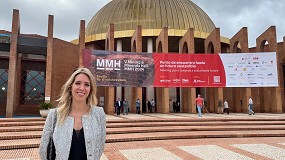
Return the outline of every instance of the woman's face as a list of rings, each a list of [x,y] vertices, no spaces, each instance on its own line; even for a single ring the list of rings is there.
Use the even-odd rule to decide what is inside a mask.
[[[90,81],[87,75],[86,75],[82,73],[78,74],[75,78],[75,80],[73,84],[72,85],[71,91],[72,93],[72,100],[75,101],[82,101],[86,102],[86,100],[90,92],[91,88]]]

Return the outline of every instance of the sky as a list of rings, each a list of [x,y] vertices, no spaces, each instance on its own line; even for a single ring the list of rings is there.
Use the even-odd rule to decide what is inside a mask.
[[[0,0],[0,30],[6,30],[11,31],[13,9],[18,9],[20,13],[21,28],[20,32],[24,34],[37,34],[47,36],[47,31],[48,15],[54,15],[54,37],[69,41],[73,40],[78,38],[79,30],[80,20],[85,20],[87,24],[99,9],[111,1],[112,0]],[[285,35],[285,22],[284,18],[285,12],[285,0],[191,0],[206,12],[218,28],[220,28],[222,36],[230,38],[238,32],[243,27],[247,27],[249,36],[249,46],[251,47],[255,46],[256,38],[271,26],[276,26],[277,34],[277,41],[282,42]]]

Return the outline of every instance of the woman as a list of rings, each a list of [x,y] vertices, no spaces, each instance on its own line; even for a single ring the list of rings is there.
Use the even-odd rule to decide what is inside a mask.
[[[97,107],[96,90],[95,80],[91,72],[86,68],[78,68],[71,76],[63,86],[61,91],[61,95],[58,101],[58,109],[51,109],[45,123],[39,151],[41,159],[47,159],[47,148],[50,137],[53,134],[53,139],[56,152],[56,159],[72,160],[77,159],[84,160],[82,159],[99,160],[104,151],[104,148],[106,136],[106,117],[102,107]],[[53,121],[56,115],[57,117],[57,121],[53,132]]]

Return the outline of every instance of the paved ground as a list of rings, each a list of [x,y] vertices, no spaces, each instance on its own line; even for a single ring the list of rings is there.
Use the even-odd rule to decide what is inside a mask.
[[[221,139],[206,139],[174,140],[149,141],[137,142],[114,143],[106,144],[105,152],[105,156],[109,159],[136,160],[140,159],[151,160],[157,159],[160,160],[169,160],[192,159],[219,160],[235,160],[264,159],[264,160],[268,159],[285,160],[285,144],[284,146],[285,139],[284,137],[280,138],[275,138],[239,138],[229,139],[225,138]]]
[[[132,142],[112,143],[107,143],[106,145],[104,154],[101,160],[174,160],[198,160],[202,159],[207,160],[249,160],[253,159],[262,160],[267,160],[271,159],[278,160],[285,160],[285,137],[272,137],[270,138],[234,138],[230,139],[226,138],[218,139],[214,138],[212,139],[170,140]],[[0,151],[1,152],[9,155],[17,159],[39,159],[38,154],[38,148],[26,149],[7,151]],[[24,157],[22,158],[17,158],[15,157]]]
[[[110,143],[106,143],[104,155],[101,159],[118,160],[175,160],[188,159],[222,160],[248,160],[252,159],[265,160],[273,159],[280,160],[285,160],[285,137],[263,137],[258,138],[218,138],[196,139],[184,139],[164,140],[142,141],[126,142]],[[109,121],[121,119],[156,119],[171,118],[175,119],[182,118],[191,118],[196,119],[198,115],[180,113],[178,114],[148,114],[140,115],[130,114],[126,116],[119,116],[107,115],[107,120]],[[2,155],[4,157],[10,157],[10,159],[16,158],[29,159],[39,159],[38,154],[38,148],[31,148],[33,149],[4,150],[0,151],[0,160]],[[245,114],[232,114],[228,115],[222,114],[206,114],[201,118],[213,118],[213,119],[221,117],[232,118],[252,118],[257,117],[266,119],[281,118],[285,119],[285,114],[272,114],[258,113],[252,116]],[[162,131],[161,134],[165,134]]]

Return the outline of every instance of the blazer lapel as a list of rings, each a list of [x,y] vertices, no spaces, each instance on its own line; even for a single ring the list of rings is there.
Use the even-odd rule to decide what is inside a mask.
[[[64,124],[62,125],[57,125],[54,134],[54,141],[56,149],[57,155],[63,155],[58,158],[60,159],[68,159],[71,145],[72,137],[73,134],[74,118],[68,116],[66,119]]]

